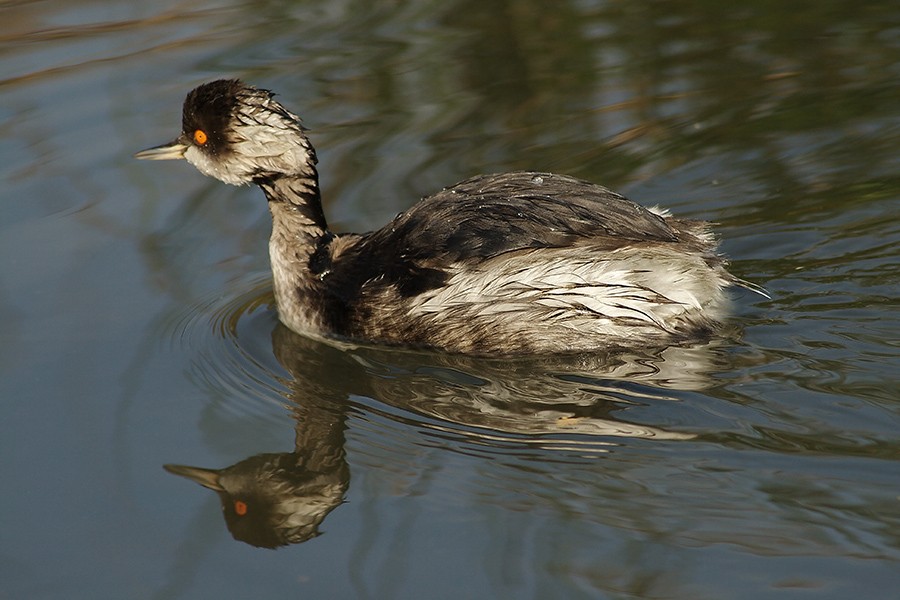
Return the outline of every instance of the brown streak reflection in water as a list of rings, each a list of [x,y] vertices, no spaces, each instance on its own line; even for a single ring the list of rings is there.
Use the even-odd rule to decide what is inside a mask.
[[[667,390],[696,390],[705,386],[716,355],[714,346],[670,347],[651,352],[509,360],[473,359],[469,357],[327,343],[297,335],[279,324],[272,333],[273,350],[278,360],[291,375],[289,402],[296,423],[294,452],[256,455],[220,470],[165,464],[166,471],[192,480],[218,493],[227,526],[234,538],[255,546],[271,548],[303,542],[319,534],[319,524],[342,502],[349,487],[350,475],[344,448],[349,396],[372,398],[393,410],[383,411],[392,418],[484,446],[603,453],[618,444],[608,438],[638,438],[668,440],[693,440],[696,435],[630,422],[617,415],[635,404],[672,400]]]

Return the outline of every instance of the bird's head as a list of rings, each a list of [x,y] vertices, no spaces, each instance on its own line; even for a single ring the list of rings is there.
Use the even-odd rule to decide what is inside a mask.
[[[285,175],[295,177],[315,177],[315,152],[305,134],[299,118],[274,100],[272,92],[245,84],[238,80],[218,80],[198,86],[188,94],[183,105],[182,130],[178,138],[169,143],[138,152],[135,158],[155,160],[185,159],[203,173],[232,185],[242,185],[266,178],[275,179]]]

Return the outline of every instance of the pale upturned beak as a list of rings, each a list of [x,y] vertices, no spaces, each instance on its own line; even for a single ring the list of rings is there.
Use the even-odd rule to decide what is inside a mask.
[[[224,492],[225,490],[219,482],[220,472],[216,470],[180,465],[167,464],[162,467],[170,473],[184,477],[217,492]],[[143,151],[145,152],[156,150],[155,148]]]
[[[180,137],[169,143],[140,151],[134,154],[134,157],[138,159],[157,160],[163,160],[184,159],[184,154],[189,145],[183,139],[183,137]]]

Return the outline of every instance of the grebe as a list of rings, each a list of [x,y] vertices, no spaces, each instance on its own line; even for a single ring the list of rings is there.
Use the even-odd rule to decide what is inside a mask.
[[[136,153],[137,159],[185,159],[203,173],[233,185],[254,183],[264,191],[274,224],[269,245],[275,299],[281,322],[298,333],[360,342],[435,348],[458,353],[501,355],[569,352],[670,343],[708,336],[719,328],[727,306],[725,287],[747,284],[728,273],[707,222],[672,218],[666,210],[644,208],[603,187],[559,174],[518,172],[476,176],[425,198],[381,229],[366,234],[332,233],[327,227],[320,196],[315,152],[298,117],[273,99],[274,93],[233,80],[217,80],[192,89],[184,103],[181,135],[173,142]]]

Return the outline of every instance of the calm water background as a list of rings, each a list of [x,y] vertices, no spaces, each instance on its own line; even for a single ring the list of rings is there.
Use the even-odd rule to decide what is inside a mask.
[[[234,597],[393,598],[897,598],[900,594],[900,323],[897,307],[900,254],[900,9],[896,2],[563,2],[468,0],[441,2],[48,1],[0,3],[0,168],[3,184],[0,199],[0,598],[169,598]],[[378,349],[338,349],[302,339],[279,328],[270,302],[266,245],[270,221],[258,189],[225,187],[183,164],[134,162],[132,152],[176,136],[184,94],[198,83],[231,75],[277,91],[285,104],[303,116],[319,153],[327,214],[336,230],[366,230],[379,226],[421,196],[475,173],[526,168],[557,171],[600,182],[648,205],[660,203],[680,215],[716,221],[735,274],[767,287],[773,298],[736,294],[734,328],[728,339],[698,347],[575,360],[489,361]],[[261,453],[315,452],[329,450],[336,493],[314,539],[269,551],[235,540],[226,529],[216,494],[162,470],[164,462],[222,468]],[[332,428],[329,436],[314,440],[321,422]]]

